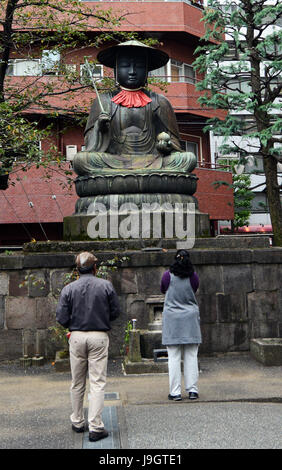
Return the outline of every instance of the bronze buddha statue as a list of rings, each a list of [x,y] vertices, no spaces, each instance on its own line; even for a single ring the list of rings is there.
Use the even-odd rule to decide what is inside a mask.
[[[166,53],[136,41],[128,41],[101,51],[97,57],[100,63],[114,69],[117,88],[114,92],[101,93],[99,98],[95,99],[91,108],[85,131],[85,151],[78,152],[74,157],[73,168],[77,175],[76,186],[77,193],[82,199],[76,204],[76,212],[86,212],[91,198],[113,193],[122,195],[125,201],[125,194],[143,194],[166,193],[182,193],[190,196],[195,192],[197,177],[190,174],[197,164],[196,155],[190,152],[184,152],[181,148],[176,117],[170,102],[162,95],[145,89],[148,73],[165,65],[170,60]],[[157,186],[149,181],[148,176],[159,177]]]

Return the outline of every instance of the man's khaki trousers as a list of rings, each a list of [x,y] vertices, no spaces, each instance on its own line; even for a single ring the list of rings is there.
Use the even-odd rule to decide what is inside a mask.
[[[104,392],[106,384],[109,339],[107,333],[102,331],[72,331],[69,342],[70,348],[70,361],[72,378],[71,389],[70,388],[72,408],[71,423],[77,427],[82,427],[85,422],[83,409],[84,393],[85,395],[87,371],[89,371],[89,388],[90,393],[89,400],[88,419],[89,431],[102,432],[104,429],[104,424],[102,420],[102,413],[104,406]]]

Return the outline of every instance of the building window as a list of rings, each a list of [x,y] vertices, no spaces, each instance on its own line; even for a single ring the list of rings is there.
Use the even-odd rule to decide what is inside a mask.
[[[228,42],[228,50],[225,55],[225,60],[239,60],[240,56],[240,52],[236,44],[234,44],[230,42]]]
[[[251,156],[247,157],[247,158],[244,171],[244,173],[252,174],[250,173],[264,173],[263,159],[262,156],[256,155],[258,156]]]
[[[91,69],[93,77],[95,81],[100,81],[103,77],[103,65],[99,64],[90,64]],[[90,84],[90,78],[86,68],[85,64],[81,64],[80,67],[80,71],[81,83],[84,84]]]
[[[240,6],[238,5],[234,2],[230,3],[232,4],[228,3],[223,3],[221,6],[221,11],[225,13],[232,14],[240,9]]]
[[[60,62],[60,54],[58,51],[54,50],[43,50],[42,53],[41,68],[42,66],[42,75],[57,75],[59,74]]]
[[[153,77],[157,78],[161,81],[167,82],[171,80],[169,80],[168,72],[168,68],[167,64],[164,66],[149,72],[148,75],[149,77]]]
[[[198,144],[198,143],[190,141],[182,140],[180,140],[181,147],[184,151],[189,152],[191,152],[195,154],[198,160],[199,151]]]
[[[254,197],[251,202],[252,208],[253,209],[251,209],[253,213],[264,213],[269,212],[269,210],[268,201],[265,193],[263,192],[252,192],[254,193]]]
[[[149,77],[156,77],[162,81],[166,81],[170,83],[173,82],[177,82],[190,83],[194,84],[196,80],[195,72],[192,66],[183,62],[174,59],[170,59],[168,63],[164,66],[160,68],[153,71],[149,72]]]
[[[227,84],[228,86],[228,91],[236,91],[239,93],[249,93],[251,92],[250,77],[248,76],[247,75],[244,79],[243,75],[239,80],[237,79],[233,79],[229,80]]]
[[[203,7],[204,3],[203,0],[160,0],[158,1],[171,2],[183,2],[198,7]],[[79,0],[79,1],[84,2],[91,2],[104,1],[117,2],[121,2],[125,0]],[[151,0],[133,0],[136,1],[153,1]],[[126,0],[127,1],[129,0]]]
[[[195,84],[195,73],[192,66],[187,64],[183,62],[178,61],[174,59],[171,59],[171,82],[182,82]]]
[[[9,76],[37,76],[41,74],[40,61],[39,59],[13,59],[9,61],[9,62],[6,74]]]

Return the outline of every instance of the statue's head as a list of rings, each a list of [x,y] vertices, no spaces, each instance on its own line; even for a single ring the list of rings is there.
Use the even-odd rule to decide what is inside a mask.
[[[145,49],[139,48],[129,47],[131,48],[125,48],[117,52],[116,58],[115,77],[118,84],[123,87],[130,89],[134,89],[139,88],[145,85],[147,79],[148,71],[148,59],[147,54]]]
[[[139,88],[145,85],[149,71],[160,68],[168,62],[169,56],[164,52],[146,45],[138,41],[128,41],[106,49],[100,52],[97,57],[99,62],[109,67],[114,68],[116,80],[121,86],[130,89],[134,89]]]

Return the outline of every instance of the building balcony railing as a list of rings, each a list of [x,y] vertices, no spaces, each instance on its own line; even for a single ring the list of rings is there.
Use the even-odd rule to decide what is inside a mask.
[[[104,2],[102,1],[109,2],[125,2],[129,3],[130,2],[155,2],[153,3],[160,2],[180,2],[192,5],[198,7],[203,8],[204,6],[204,1],[202,0],[82,0],[80,1],[93,2]]]
[[[198,80],[194,77],[189,76],[185,75],[180,75],[176,76],[170,75],[151,75],[150,79],[151,78],[155,78],[159,80],[158,81],[170,84],[175,83],[181,83],[196,84],[197,81],[201,81],[199,80]]]
[[[53,87],[53,91],[50,95],[46,94],[44,108],[40,107],[40,103],[31,105],[26,112],[39,113],[47,114],[46,103],[50,104],[50,109],[56,108],[57,110],[65,113],[69,112],[73,113],[74,106],[82,112],[88,108],[95,97],[95,91],[91,88],[84,88],[83,93],[79,85],[73,87],[64,82],[64,77],[59,75],[43,75],[39,76],[9,76],[9,87],[13,86],[15,90],[19,87],[25,86],[36,87],[39,92],[49,85]],[[170,102],[175,111],[179,113],[190,113],[205,117],[215,117],[224,118],[225,114],[223,111],[204,108],[199,104],[198,99],[203,93],[196,90],[195,85],[197,79],[185,76],[179,76],[176,78],[172,76],[166,76],[163,83],[164,89],[161,82],[152,83],[148,86],[156,92],[163,94]],[[98,78],[97,82],[101,81]]]

